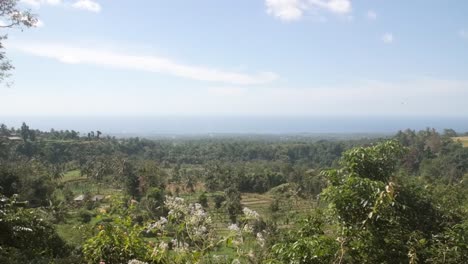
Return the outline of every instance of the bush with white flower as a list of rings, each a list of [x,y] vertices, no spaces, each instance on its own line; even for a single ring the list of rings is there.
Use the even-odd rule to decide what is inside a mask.
[[[232,262],[234,263],[242,261],[246,261],[250,263],[259,263],[264,255],[265,247],[265,242],[266,230],[259,230],[259,228],[263,222],[260,216],[257,212],[246,207],[242,210],[244,214],[239,223],[240,224],[232,224],[228,226],[229,234],[225,239],[227,245],[235,247],[237,258]]]
[[[155,259],[160,260],[167,258],[174,258],[178,261],[197,261],[217,246],[219,239],[217,239],[213,231],[211,218],[200,204],[196,203],[188,203],[182,198],[178,197],[166,196],[165,205],[168,211],[167,218],[162,217],[157,221],[149,223],[147,227],[147,232],[154,235],[162,241],[154,247],[152,255]],[[173,239],[169,241],[165,241],[168,237]]]
[[[85,258],[91,262],[101,260],[111,263],[118,261],[127,261],[134,259],[127,263],[138,264],[146,262],[151,263],[230,263],[234,260],[228,256],[219,256],[215,257],[210,253],[224,243],[235,250],[236,256],[233,263],[240,262],[260,263],[263,259],[264,251],[266,250],[265,241],[267,234],[263,229],[265,224],[257,212],[248,208],[243,208],[243,214],[238,223],[229,225],[229,233],[225,238],[220,238],[215,234],[211,217],[199,203],[187,203],[183,198],[167,196],[165,202],[167,216],[147,222],[144,226],[134,223],[129,215],[117,218],[110,223],[102,223],[98,226],[97,235],[89,240],[84,246]],[[147,241],[144,237],[152,238]]]

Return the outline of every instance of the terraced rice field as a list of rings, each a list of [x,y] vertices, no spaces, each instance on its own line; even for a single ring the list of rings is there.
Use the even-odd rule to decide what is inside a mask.
[[[267,215],[271,213],[270,207],[275,199],[272,195],[268,194],[242,194],[242,205],[256,211],[262,215]],[[285,215],[289,213],[301,213],[301,214],[309,212],[315,208],[315,205],[313,201],[307,200],[297,197],[292,197],[288,198],[279,198],[279,209],[278,213]]]
[[[289,224],[294,222],[299,218],[304,217],[313,211],[316,207],[316,203],[310,200],[306,200],[298,197],[295,199],[292,197],[279,199],[279,208],[275,213],[270,209],[271,205],[275,200],[275,196],[269,193],[262,194],[250,193],[243,193],[241,201],[242,205],[258,212],[264,221],[270,222],[273,221],[277,223],[278,227],[285,228],[292,226]],[[230,221],[228,216],[224,208],[218,210],[214,208],[214,203],[211,197],[212,193],[207,194],[209,203],[208,211],[213,220],[213,227],[219,235],[225,235],[229,232],[228,228]],[[192,193],[192,194],[183,195],[183,198],[188,202],[196,202],[199,195],[199,193]]]

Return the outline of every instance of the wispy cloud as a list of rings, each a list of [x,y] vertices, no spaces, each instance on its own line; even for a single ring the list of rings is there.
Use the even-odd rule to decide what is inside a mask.
[[[377,13],[375,11],[371,10],[369,10],[366,15],[367,19],[372,20],[376,20],[377,18]]]
[[[297,20],[301,18],[303,14],[303,7],[298,0],[266,0],[265,2],[267,9],[267,13],[285,21],[290,21]]]
[[[63,3],[63,1],[61,0],[22,0],[19,2],[25,3],[23,4],[29,5],[35,7],[39,7],[42,5],[59,5]]]
[[[323,10],[336,14],[347,14],[351,12],[352,8],[350,0],[265,0],[265,4],[267,9],[267,13],[281,20],[286,21],[292,21],[301,19],[305,13],[312,11]]]
[[[279,78],[277,75],[271,72],[262,72],[255,74],[249,74],[223,70],[207,67],[190,65],[173,61],[167,58],[155,56],[140,56],[109,51],[99,50],[87,48],[74,47],[66,45],[42,43],[44,44],[12,44],[11,48],[33,55],[57,60],[63,63],[72,64],[86,64],[125,69],[153,72],[181,77],[195,80],[236,84],[245,85],[269,83]]]
[[[72,7],[79,9],[85,10],[98,13],[99,12],[101,11],[101,7],[100,4],[91,0],[79,0],[73,4]]]
[[[394,37],[392,33],[386,33],[384,34],[383,34],[381,38],[384,43],[389,44],[393,43],[394,39]]]
[[[39,8],[44,5],[55,6],[66,6],[70,7],[77,9],[84,10],[97,13],[101,11],[101,6],[98,2],[91,0],[75,0],[72,2],[66,2],[62,0],[21,0],[20,2],[27,5],[31,6],[35,8]]]

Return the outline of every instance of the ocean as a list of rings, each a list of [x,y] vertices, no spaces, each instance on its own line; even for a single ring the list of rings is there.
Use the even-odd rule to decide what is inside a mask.
[[[9,126],[20,127],[22,122],[26,122],[32,129],[49,130],[53,128],[57,130],[74,130],[84,133],[97,130],[109,135],[129,135],[136,136],[169,135],[238,134],[320,134],[335,133],[341,134],[358,133],[370,134],[374,133],[383,134],[392,134],[408,128],[418,130],[428,128],[434,128],[441,131],[445,128],[451,128],[458,132],[468,132],[468,117],[363,117],[342,117],[282,116],[269,116],[265,117],[257,116],[199,116],[195,117],[181,116],[126,116],[122,117],[114,116],[63,116],[59,117],[45,116],[0,116],[0,122]]]

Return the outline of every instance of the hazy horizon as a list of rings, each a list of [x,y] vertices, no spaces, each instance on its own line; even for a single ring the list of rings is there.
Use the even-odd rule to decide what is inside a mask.
[[[117,135],[133,135],[146,136],[166,134],[190,135],[195,134],[296,134],[308,133],[312,134],[343,133],[341,134],[357,133],[370,134],[374,133],[385,134],[395,133],[399,130],[410,129],[420,130],[429,127],[441,131],[447,127],[463,133],[468,131],[468,117],[423,117],[355,116],[230,116],[93,116],[16,116],[0,117],[0,123],[4,123],[9,127],[13,126],[18,127],[25,121],[31,128],[49,131],[52,128],[59,130],[75,130],[82,133],[99,130],[106,134]]]

